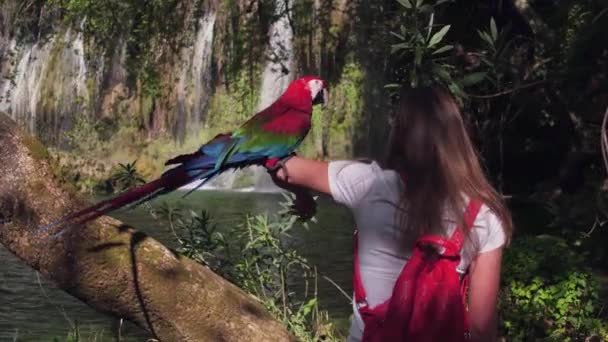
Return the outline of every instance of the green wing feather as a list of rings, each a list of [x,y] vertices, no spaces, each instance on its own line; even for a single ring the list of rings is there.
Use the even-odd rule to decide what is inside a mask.
[[[289,107],[284,105],[279,107],[280,103],[276,103],[276,105],[271,107],[255,116],[244,124],[231,135],[239,142],[231,151],[227,151],[226,156],[230,156],[239,153],[264,153],[268,158],[268,154],[281,156],[292,152],[302,141],[308,132],[308,129],[302,132],[295,134],[280,133],[263,129],[262,126],[283,115],[288,115]],[[301,116],[306,114],[297,113]]]

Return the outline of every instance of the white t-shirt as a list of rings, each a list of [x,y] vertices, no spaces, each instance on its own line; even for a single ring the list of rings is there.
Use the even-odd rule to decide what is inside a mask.
[[[329,184],[332,197],[335,201],[348,207],[352,210],[359,236],[359,264],[363,286],[366,290],[368,304],[373,307],[384,302],[391,296],[394,285],[412,251],[403,245],[400,240],[396,238],[399,227],[396,212],[403,186],[400,176],[394,171],[381,169],[375,162],[370,164],[348,161],[334,161],[329,164]],[[505,242],[506,238],[499,219],[483,204],[474,223],[473,229],[465,241],[461,254],[461,262],[457,270],[464,273],[476,255],[501,247]],[[360,341],[364,325],[358,312],[353,304],[354,314],[348,339],[349,342]],[[446,221],[447,230],[446,235],[450,237],[456,226],[453,222]]]

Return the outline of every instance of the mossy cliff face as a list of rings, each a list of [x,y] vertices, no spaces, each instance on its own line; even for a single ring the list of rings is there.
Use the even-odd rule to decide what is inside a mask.
[[[341,0],[261,0],[252,2],[239,0],[186,0],[154,1],[144,6],[137,0],[115,0],[104,2],[89,0],[58,0],[34,5],[26,11],[6,0],[1,7],[5,20],[1,25],[4,30],[0,43],[4,77],[0,82],[0,110],[5,110],[23,127],[49,145],[113,163],[131,161],[138,155],[147,175],[157,175],[162,169],[162,160],[172,154],[193,148],[218,132],[230,131],[257,110],[262,102],[271,97],[272,85],[282,88],[285,82],[307,74],[316,74],[328,80],[333,103],[323,110],[315,112],[315,127],[301,149],[305,155],[327,158],[339,158],[368,153],[366,148],[355,149],[358,142],[363,145],[369,142],[364,111],[373,102],[382,102],[381,96],[367,97],[362,86],[371,73],[377,78],[382,72],[367,70],[372,63],[362,60],[359,42],[367,39],[367,33],[357,29],[354,19],[363,4]],[[33,20],[10,20],[16,18],[38,18],[39,25]],[[277,33],[283,40],[276,44]],[[288,26],[277,25],[282,19]]]
[[[200,1],[156,1],[144,6],[135,0],[101,2],[85,0],[63,1],[42,2],[38,11],[23,13],[10,7],[10,1],[3,3],[4,26],[14,25],[3,38],[6,49],[2,51],[2,62],[8,68],[0,85],[2,96],[0,107],[48,144],[66,147],[62,134],[72,129],[78,120],[97,121],[105,117],[121,126],[135,127],[145,136],[163,136],[183,137],[189,125],[203,121],[207,101],[211,93],[211,56],[216,13],[212,3],[204,4]],[[37,16],[41,21],[52,23],[34,33],[31,27],[17,20],[9,20],[17,16]],[[58,15],[48,18],[41,13],[57,11]]]

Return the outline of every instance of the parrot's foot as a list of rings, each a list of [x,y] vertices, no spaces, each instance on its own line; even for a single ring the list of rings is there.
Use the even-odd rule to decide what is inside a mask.
[[[275,172],[279,170],[280,168],[283,172],[283,178],[286,182],[287,181],[289,177],[287,168],[286,167],[286,163],[289,159],[295,155],[296,154],[291,154],[283,158],[272,158],[268,159],[265,163],[265,166],[270,173]]]
[[[271,159],[267,159],[264,165],[269,171],[273,171],[277,170],[279,164],[281,160],[280,158],[269,158]]]

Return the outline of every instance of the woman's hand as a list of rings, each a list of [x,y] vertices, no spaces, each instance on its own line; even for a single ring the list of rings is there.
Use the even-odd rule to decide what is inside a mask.
[[[316,203],[309,190],[313,190],[329,194],[328,167],[328,163],[324,162],[305,159],[293,156],[280,165],[268,169],[270,175],[277,186],[294,193],[295,197],[294,201],[291,207],[292,212],[298,216],[301,220],[306,221],[312,218],[316,212]]]
[[[313,218],[316,213],[316,202],[314,197],[313,197],[308,189],[301,186],[290,184],[281,179],[277,176],[278,170],[269,170],[270,175],[276,185],[294,194],[295,198],[289,209],[290,213],[297,216],[302,221],[307,221]]]

